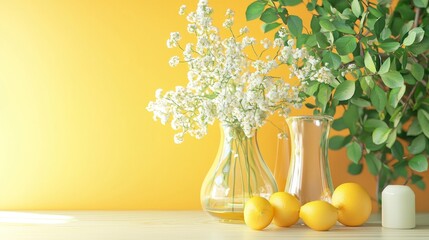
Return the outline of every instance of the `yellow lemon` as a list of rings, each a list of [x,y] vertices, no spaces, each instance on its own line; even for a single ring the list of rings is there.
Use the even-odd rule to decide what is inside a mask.
[[[323,231],[328,230],[336,224],[337,220],[337,209],[329,203],[320,200],[309,202],[302,206],[300,210],[300,214],[299,214],[301,218],[307,226],[314,230]]]
[[[254,196],[245,203],[244,212],[244,220],[246,224],[251,228],[257,230],[261,230],[268,226],[272,221],[274,213],[274,210],[270,203],[267,199],[258,196]]]
[[[354,183],[344,183],[337,187],[334,192],[332,198],[332,203],[338,210],[338,221],[347,226],[359,226],[367,221],[371,213],[372,209],[372,205],[371,200],[369,195],[363,187],[358,184]]]
[[[286,192],[277,192],[270,196],[269,201],[274,209],[274,222],[277,226],[284,227],[288,227],[295,224],[299,218],[299,212],[301,205],[298,199],[294,196]]]

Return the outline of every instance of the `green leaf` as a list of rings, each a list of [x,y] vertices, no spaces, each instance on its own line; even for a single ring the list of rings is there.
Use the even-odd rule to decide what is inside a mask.
[[[359,17],[362,13],[362,8],[360,2],[357,0],[353,0],[351,6],[353,14],[358,18],[359,18]]]
[[[393,52],[397,50],[400,46],[400,43],[393,41],[386,41],[388,42],[384,42],[380,43],[379,47],[381,48],[386,52]]]
[[[378,72],[379,74],[383,74],[387,73],[390,69],[390,59],[386,59],[383,63]]]
[[[411,30],[408,34],[408,36],[404,39],[403,43],[405,46],[409,46],[413,45],[414,41],[415,43],[416,38],[416,34],[415,32],[411,32]]]
[[[370,99],[373,105],[376,109],[378,112],[382,112],[384,109],[386,105],[387,99],[386,94],[380,87],[376,86],[375,85],[373,89],[371,92]]]
[[[325,84],[320,84],[318,93],[316,99],[318,106],[320,106],[323,112],[325,111],[327,103],[329,100],[331,94],[331,90],[329,86]]]
[[[310,25],[311,28],[313,33],[320,32],[321,27],[320,26],[318,17],[315,15],[313,15],[311,20]]]
[[[397,132],[395,131],[391,131],[389,134],[389,135],[386,141],[386,146],[389,148],[391,148],[395,142],[395,141],[397,137]]]
[[[349,105],[349,106],[343,115],[344,123],[348,128],[350,132],[352,135],[356,134],[357,130],[357,124],[359,121],[359,110],[357,106],[353,105]]]
[[[369,52],[367,51],[365,54],[364,61],[365,67],[373,73],[376,73],[377,71],[375,64]]]
[[[320,19],[319,22],[320,26],[324,29],[331,32],[331,31],[335,31],[336,29],[335,25],[330,21],[327,19]]]
[[[313,11],[315,8],[315,3],[311,2],[308,2],[306,6],[308,11]]]
[[[312,34],[310,35],[308,35],[308,37],[306,41],[305,40],[305,44],[307,47],[311,47],[310,48],[315,46],[318,45],[316,37],[316,35]],[[303,39],[303,36],[305,36],[304,34],[298,39]]]
[[[361,98],[352,98],[351,101],[351,103],[359,107],[365,108],[366,107],[370,107],[371,105],[372,104],[368,101]]]
[[[320,83],[316,81],[311,81],[313,82],[310,82],[306,89],[305,93],[309,95],[309,96],[313,96],[318,89],[320,84]]]
[[[361,173],[363,168],[363,166],[364,165],[360,164],[351,163],[348,167],[348,172],[353,175],[357,175]]]
[[[421,81],[423,79],[424,75],[424,70],[423,66],[419,63],[416,63],[411,65],[411,69],[410,71],[412,75],[417,81]]]
[[[413,0],[414,5],[417,7],[422,8],[426,8],[428,5],[428,0]]]
[[[399,35],[402,37],[406,35],[412,28],[414,24],[414,20],[410,21],[409,21],[404,24],[403,25],[400,31]]]
[[[393,113],[389,113],[391,116],[389,120],[390,122],[394,123],[394,125],[395,129],[398,125],[402,117],[402,106],[401,106],[393,110],[392,108]],[[387,107],[390,108],[392,107]]]
[[[327,63],[329,68],[334,69],[338,69],[341,64],[341,60],[340,56],[335,53],[334,53],[330,51],[326,51],[323,55],[322,61],[323,63]]]
[[[384,84],[390,88],[395,88],[402,87],[404,84],[404,79],[402,75],[397,71],[389,71],[389,72],[381,74],[380,75]]]
[[[351,144],[347,145],[347,155],[349,159],[353,162],[357,164],[360,160],[362,156],[362,149],[360,145],[356,142],[352,142]]]
[[[401,161],[403,159],[404,155],[404,149],[401,143],[400,142],[396,140],[391,149],[392,154],[394,158],[395,158],[399,161]]]
[[[369,93],[371,89],[373,89],[375,84],[373,79],[372,76],[366,76],[359,79],[360,86],[364,93],[369,96],[370,95]]]
[[[305,106],[310,109],[313,109],[317,107],[316,105],[309,103],[305,103]]]
[[[419,189],[424,190],[425,190],[426,186],[425,182],[421,180],[424,178],[423,177],[415,174],[414,173],[411,177],[411,179],[412,183],[416,185]]]
[[[320,48],[325,48],[329,46],[330,46],[330,44],[327,39],[325,35],[323,33],[319,32],[320,33],[316,33],[316,37],[317,43]]]
[[[259,1],[255,1],[248,6],[246,10],[246,20],[248,21],[256,19],[260,17],[263,12],[267,2]]]
[[[263,22],[267,23],[271,23],[277,20],[279,17],[275,8],[267,8],[262,14],[260,18]]]
[[[381,161],[377,158],[375,156],[373,153],[370,153],[365,156],[366,163],[369,171],[372,175],[377,176],[382,166],[382,165]]]
[[[329,143],[329,148],[333,150],[338,150],[345,146],[345,137],[343,136],[334,136],[330,138]]]
[[[387,40],[391,37],[392,33],[390,29],[391,28],[384,28],[380,35],[381,40]]]
[[[408,177],[408,161],[398,160],[398,162],[393,165],[394,174],[398,176],[400,176],[406,178]]]
[[[426,146],[426,137],[422,134],[413,139],[411,143],[408,147],[408,149],[410,153],[415,155],[421,153],[425,150]]]
[[[296,37],[300,36],[302,33],[302,31],[303,27],[301,18],[297,16],[293,15],[289,15],[288,17],[287,24],[288,27],[290,32]]]
[[[348,34],[356,34],[355,30],[351,27],[345,23],[341,21],[337,20],[335,20],[331,23],[333,23],[337,31]],[[312,29],[314,30],[313,27]]]
[[[332,128],[337,131],[339,131],[343,130],[347,128],[347,126],[344,122],[344,119],[342,118],[337,118],[339,119],[335,119],[332,124]]]
[[[407,132],[407,136],[416,136],[422,133],[422,129],[420,125],[418,120],[416,119],[415,119],[410,126]]]
[[[373,7],[368,7],[368,9],[373,16],[377,18],[379,18],[383,16],[383,15],[380,11]],[[380,4],[380,1],[379,2]]]
[[[398,54],[401,54],[401,52],[402,52],[402,56],[401,62],[402,68],[406,69],[405,68],[407,67],[408,61],[408,52],[406,51],[402,51]]]
[[[300,4],[298,3],[302,3],[302,0],[281,0],[279,1],[282,6],[294,6]]]
[[[372,139],[375,144],[382,144],[386,142],[388,138],[391,131],[392,131],[390,128],[386,127],[382,126],[384,127],[379,127],[375,129],[372,135]]]
[[[360,18],[359,28],[360,32],[363,28],[365,24],[366,25],[365,23],[366,21],[366,19],[369,14],[368,12],[363,12],[361,19]]]
[[[415,85],[417,82],[414,77],[413,77],[411,73],[408,73],[403,76],[404,78],[404,82],[407,84],[411,85]]]
[[[413,53],[415,55],[419,55],[423,53],[429,49],[429,38],[425,37],[421,42],[414,44],[413,45],[408,47],[409,51]]]
[[[334,99],[338,99],[336,100],[342,101],[350,99],[353,95],[355,91],[355,83],[356,82],[347,80],[339,84],[334,95]]]
[[[386,19],[385,17],[379,17],[374,24],[374,32],[378,39],[381,39],[381,34],[383,31],[385,27]]]
[[[403,86],[399,88],[395,88],[390,91],[388,98],[389,105],[394,108],[396,108],[400,100],[403,96],[406,90],[406,88],[404,84]]]
[[[363,127],[366,132],[373,132],[376,128],[383,127],[388,128],[387,124],[383,121],[378,119],[369,119],[367,120],[366,120]]]
[[[277,22],[272,22],[274,23],[265,23],[262,25],[262,29],[264,33],[266,33],[280,26],[281,26],[281,24]]]
[[[416,34],[415,43],[419,43],[423,40],[425,33],[425,31],[420,27],[415,27],[417,28],[413,28],[410,32],[414,32]]]
[[[414,184],[421,190],[425,190],[426,186],[426,183],[423,181],[419,181],[415,183]]]
[[[417,118],[420,125],[424,134],[428,139],[429,137],[429,113],[428,113],[423,109],[419,109],[417,114]]]
[[[365,148],[371,151],[378,151],[384,148],[385,148],[385,144],[379,144],[379,145],[374,143],[372,139],[372,135],[368,135],[363,138],[365,146]]]
[[[389,170],[384,167],[384,165],[383,165],[378,176],[378,181],[377,188],[380,189],[384,189],[389,183],[389,178],[388,173],[389,175]],[[379,203],[381,203],[380,201]]]
[[[428,161],[424,154],[422,154],[414,156],[414,157],[410,160],[408,164],[411,169],[417,172],[423,172],[428,170]]]
[[[335,41],[335,45],[338,53],[341,55],[346,55],[353,52],[356,49],[357,45],[356,38],[352,36],[343,36]]]

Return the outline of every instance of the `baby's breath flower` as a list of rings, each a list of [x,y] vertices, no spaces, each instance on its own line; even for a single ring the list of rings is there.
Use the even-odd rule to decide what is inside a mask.
[[[243,37],[242,41],[243,47],[246,47],[256,43],[256,40],[252,37],[244,36],[246,37]]]
[[[167,41],[167,47],[170,48],[177,47],[178,44],[179,43],[177,42],[181,40],[181,36],[179,32],[172,32],[171,34],[170,32],[170,37]]]
[[[186,10],[186,5],[181,5],[179,9],[179,15],[184,15]]]
[[[249,32],[249,30],[247,26],[244,26],[246,27],[240,28],[239,33],[241,35],[245,34]]]
[[[174,135],[174,142],[177,144],[179,144],[183,142],[184,138],[184,134],[182,133],[178,133]]]
[[[162,97],[161,96],[163,90],[161,89],[157,89],[155,93],[155,95],[157,99]]]
[[[233,26],[234,22],[233,18],[229,18],[225,20],[223,24],[223,27],[226,28],[231,28]]]
[[[169,65],[172,67],[174,67],[178,65],[180,61],[178,56],[174,56],[172,57],[171,57],[169,61]]]
[[[229,9],[227,9],[225,16],[231,18],[229,17],[234,17],[234,13],[235,14],[233,10]]]
[[[178,42],[181,38],[181,36],[179,32],[172,32],[170,35],[170,39],[172,39],[172,41]]]
[[[177,56],[173,56],[169,61],[170,66],[176,66],[181,62],[187,64],[189,69],[187,75],[188,82],[184,87],[180,86],[173,90],[163,92],[159,88],[155,94],[156,99],[148,104],[147,110],[153,113],[155,120],[160,120],[162,124],[170,123],[172,128],[179,132],[173,137],[176,143],[183,142],[185,133],[199,139],[207,134],[208,126],[218,120],[222,125],[241,129],[249,137],[253,136],[256,130],[265,124],[267,118],[271,115],[277,113],[281,116],[287,117],[290,111],[290,107],[300,107],[303,100],[299,93],[302,85],[311,80],[328,82],[331,77],[328,68],[320,69],[320,59],[312,59],[305,49],[294,48],[294,43],[284,47],[283,39],[276,39],[273,44],[270,40],[265,39],[260,42],[264,50],[259,53],[255,51],[261,48],[253,37],[247,36],[248,28],[244,27],[239,30],[241,41],[228,33],[228,38],[222,38],[218,28],[214,26],[211,16],[213,11],[207,4],[207,0],[200,0],[196,10],[187,15],[189,33],[196,38],[196,42],[185,44],[180,48],[183,52],[183,61]],[[291,86],[282,79],[272,77],[272,71],[285,63],[290,64],[292,73],[302,81],[296,86]],[[178,47],[182,36],[177,32],[172,32],[167,42],[167,47],[172,48]],[[230,29],[234,22],[234,12],[228,9],[223,26]],[[185,14],[185,6],[179,9],[179,14]],[[226,136],[227,140],[235,136]],[[272,45],[278,49],[271,49]]]
[[[265,40],[261,40],[261,44],[264,46],[262,47],[266,49],[270,48],[271,44],[271,41],[267,38],[263,39]]]
[[[282,39],[280,38],[276,38],[273,43],[273,46],[274,48],[279,47],[283,47],[284,43]]]
[[[280,38],[283,38],[287,36],[287,32],[286,28],[282,27],[281,27],[278,32]]]
[[[197,28],[196,24],[190,23],[192,24],[188,24],[187,31],[190,33],[196,33]]]

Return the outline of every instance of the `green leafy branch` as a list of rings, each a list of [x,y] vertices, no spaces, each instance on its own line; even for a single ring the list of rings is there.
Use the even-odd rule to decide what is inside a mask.
[[[314,104],[306,103],[307,107],[313,109],[315,114],[335,115],[339,106],[344,107],[344,112],[333,123],[333,128],[338,131],[347,130],[347,136],[333,136],[330,140],[330,148],[336,150],[345,147],[350,163],[348,170],[350,174],[360,174],[365,166],[369,172],[377,178],[380,192],[389,182],[403,177],[405,184],[411,183],[424,190],[426,186],[419,173],[428,171],[429,141],[429,16],[428,0],[400,0],[393,9],[390,0],[381,0],[376,3],[365,0],[347,0],[343,1],[327,0],[318,1],[286,0],[256,0],[247,7],[246,16],[247,20],[260,19],[263,23],[262,28],[265,33],[273,30],[286,31],[287,35],[283,40],[295,39],[297,47],[305,48],[310,52],[320,58],[325,66],[329,67],[339,84],[326,84],[315,81],[310,83],[305,93],[310,98],[314,98]],[[303,32],[302,18],[293,14],[293,7],[300,4],[305,4],[311,19],[310,28]],[[278,31],[275,37],[281,37]]]

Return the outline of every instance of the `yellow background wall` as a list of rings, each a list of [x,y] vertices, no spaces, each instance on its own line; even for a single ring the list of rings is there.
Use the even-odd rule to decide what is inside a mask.
[[[199,191],[200,185],[215,156],[219,140],[218,126],[210,127],[209,135],[200,141],[187,137],[182,145],[173,144],[173,130],[152,120],[152,115],[145,110],[147,103],[154,98],[156,88],[170,89],[186,82],[186,67],[171,69],[168,65],[168,59],[179,52],[166,48],[166,40],[172,31],[186,32],[186,19],[177,15],[178,8],[182,3],[193,9],[197,0],[166,1],[130,0],[121,1],[105,0],[0,0],[0,209],[199,209]],[[335,185],[348,181],[355,181],[365,185],[369,192],[374,192],[375,180],[367,174],[355,178],[346,173],[347,163],[344,152],[330,152],[332,171]],[[220,25],[227,7],[236,9],[237,26],[250,25],[254,36],[260,38],[267,37],[259,31],[260,22],[245,23],[244,12],[249,1],[234,1],[212,0],[211,4],[215,9],[215,22]],[[268,126],[261,129],[261,150],[269,166],[274,167],[276,144],[276,130]],[[429,210],[426,204],[429,194],[416,189],[419,210]],[[301,15],[298,9],[295,14]]]

